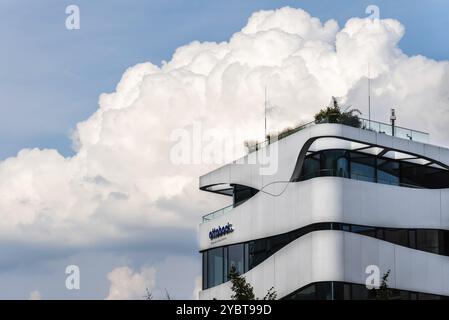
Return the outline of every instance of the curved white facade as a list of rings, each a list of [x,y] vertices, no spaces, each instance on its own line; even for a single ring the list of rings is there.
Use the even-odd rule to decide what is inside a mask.
[[[336,124],[322,124],[300,131],[268,146],[272,151],[278,149],[277,171],[269,175],[261,175],[260,164],[248,164],[262,149],[244,158],[222,167],[200,178],[200,188],[206,189],[210,186],[219,184],[240,185],[262,190],[225,214],[200,224],[200,251],[260,239],[282,234],[318,223],[327,222],[386,228],[449,230],[449,188],[436,189],[414,188],[329,176],[294,182],[292,178],[301,160],[301,152],[305,153],[315,139],[341,138],[350,150],[376,147],[385,154],[389,151],[411,155],[424,163],[441,166],[449,165],[449,149],[393,137],[369,131]],[[359,234],[338,230],[320,230],[305,234],[284,246],[259,264],[244,274],[254,288],[257,297],[263,297],[269,288],[274,287],[280,299],[312,283],[327,281],[364,284],[368,275],[364,272],[368,265],[377,265],[383,273],[391,269],[388,284],[390,288],[449,296],[449,256],[422,251]],[[229,281],[200,291],[200,299],[229,299],[231,294]],[[231,223],[234,231],[212,240],[208,233],[213,229]]]

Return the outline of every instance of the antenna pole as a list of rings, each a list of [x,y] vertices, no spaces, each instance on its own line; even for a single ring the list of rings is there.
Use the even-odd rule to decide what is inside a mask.
[[[371,96],[370,98],[371,92],[371,86],[370,69],[370,65],[368,61],[368,113],[369,129],[371,129]]]
[[[267,116],[266,118],[267,114],[267,88],[265,85],[265,94],[264,111],[264,133],[265,131],[264,139],[266,139],[267,135]]]

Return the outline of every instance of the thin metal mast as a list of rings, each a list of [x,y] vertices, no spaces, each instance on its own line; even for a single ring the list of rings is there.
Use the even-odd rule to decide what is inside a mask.
[[[371,86],[370,69],[370,64],[368,61],[368,114],[369,128],[371,128]]]
[[[264,128],[265,132],[264,139],[268,138],[267,137],[267,116],[266,118],[267,114],[267,88],[265,85],[265,94],[264,111]]]

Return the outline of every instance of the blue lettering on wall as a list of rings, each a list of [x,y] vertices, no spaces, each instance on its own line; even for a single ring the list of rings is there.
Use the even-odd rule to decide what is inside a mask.
[[[229,223],[229,222],[224,226],[220,226],[216,228],[213,228],[209,233],[209,238],[212,240],[220,237],[233,232],[235,230],[232,228],[232,224]]]

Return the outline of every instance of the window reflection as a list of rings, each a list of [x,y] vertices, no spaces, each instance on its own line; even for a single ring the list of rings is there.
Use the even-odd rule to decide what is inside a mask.
[[[400,183],[400,174],[399,163],[400,162],[383,159],[378,159],[377,166],[377,178],[379,183],[381,183],[393,185],[399,185]]]
[[[428,165],[422,165],[404,161],[389,159],[359,152],[335,149],[316,152],[309,155],[305,158],[301,174],[300,180],[305,180],[321,176],[335,176],[348,178],[371,182],[417,188],[449,188],[449,170],[434,168]]]
[[[350,152],[350,164],[351,170],[350,175],[351,179],[353,179],[372,182],[376,182],[376,160],[373,156],[355,152]]]
[[[244,245],[242,244],[237,244],[235,245],[230,245],[228,248],[228,275],[233,267],[235,267],[236,271],[240,274],[244,274]]]
[[[223,265],[224,261],[223,248],[218,248],[212,249],[208,251],[207,264],[208,287],[212,287],[224,282],[223,281]]]
[[[347,156],[347,152],[344,150],[328,150],[320,152],[321,166],[321,176],[330,176],[349,177],[349,164]]]
[[[358,234],[386,241],[395,244],[423,251],[442,255],[449,256],[449,230],[425,229],[411,229],[389,228],[374,227],[348,224],[342,223],[328,223],[327,222],[313,224],[282,234],[238,244],[230,245],[212,249],[203,252],[203,289],[209,288],[217,285],[229,280],[229,272],[234,265],[241,275],[261,263],[283,247],[300,237],[311,232],[322,230],[339,230]]]
[[[377,294],[376,290],[367,289],[365,285],[345,282],[330,281],[328,282],[319,282],[310,284],[290,294],[283,298],[285,300],[328,300],[332,299],[337,300],[377,300]],[[447,300],[449,297],[440,295],[424,293],[395,289],[391,289],[390,294],[390,300]]]

